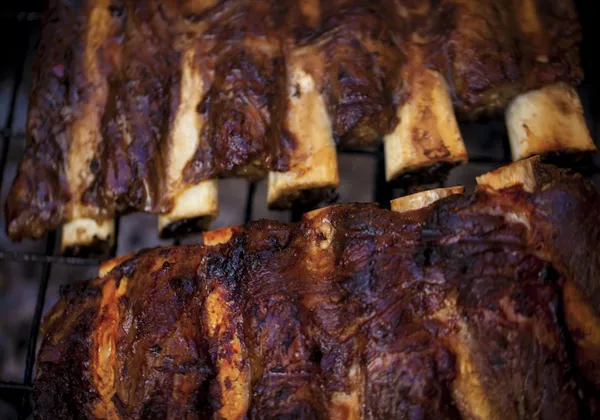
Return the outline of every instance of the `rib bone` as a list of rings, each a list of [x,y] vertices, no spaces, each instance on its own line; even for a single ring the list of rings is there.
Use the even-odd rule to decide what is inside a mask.
[[[194,224],[204,229],[218,214],[218,189],[216,180],[201,181],[195,185],[190,185],[184,181],[183,174],[185,166],[193,157],[202,140],[201,134],[206,121],[197,111],[198,104],[202,101],[205,91],[203,77],[194,48],[190,48],[183,56],[182,61],[180,100],[179,106],[175,111],[174,121],[171,130],[170,146],[168,151],[167,168],[166,197],[173,200],[173,206],[171,212],[158,216],[158,228],[161,236],[168,236],[177,230],[177,225],[189,223],[194,219]]]
[[[105,255],[107,250],[113,247],[115,242],[115,237],[114,232],[115,224],[114,219],[105,219],[79,218],[63,224],[61,238],[61,253],[74,255],[82,253],[84,254],[90,252],[101,255]]]
[[[331,189],[337,187],[339,183],[337,160],[331,122],[316,74],[323,65],[322,58],[312,51],[298,52],[291,57],[288,69],[288,95],[289,107],[284,125],[294,138],[296,143],[290,157],[290,169],[286,172],[270,172],[268,182],[268,203],[271,208],[286,208],[303,195],[315,190]]]
[[[204,245],[209,246],[213,246],[226,243],[231,239],[233,235],[241,229],[240,227],[232,226],[222,228],[213,230],[202,233],[203,241]]]
[[[547,152],[585,152],[596,150],[584,122],[581,106],[573,88],[582,78],[578,55],[581,32],[573,1],[505,0],[451,0],[436,2],[350,2],[293,1],[274,8],[272,2],[218,1],[189,1],[179,2],[86,0],[81,2],[51,0],[46,14],[32,85],[28,126],[28,144],[7,203],[8,233],[12,240],[40,236],[72,220],[79,231],[94,225],[78,219],[103,219],[134,211],[158,213],[162,236],[205,224],[217,214],[217,177],[241,176],[254,179],[273,171],[269,175],[268,202],[271,207],[290,207],[293,202],[316,201],[339,183],[335,146],[371,147],[385,135],[386,175],[389,180],[411,171],[444,168],[468,159],[454,115],[471,118],[504,110],[512,99],[506,115],[514,159]],[[73,237],[91,238],[97,235],[93,231]]]
[[[540,164],[540,157],[534,157],[501,167],[476,177],[477,185],[486,185],[493,189],[498,190],[511,187],[520,184],[525,191],[530,192],[535,191],[537,184],[535,173],[536,173],[536,166]]]
[[[390,181],[407,172],[427,168],[442,162],[454,165],[466,161],[468,157],[458,126],[445,80],[438,72],[427,69],[422,70],[407,80],[410,92],[408,98],[397,110],[397,117],[399,121],[393,132],[384,137],[385,153],[386,179]]]
[[[590,294],[590,285],[573,276],[572,278],[566,278],[563,287],[563,311],[566,323],[570,331],[578,331],[571,336],[574,344],[576,361],[584,375],[597,386],[600,384],[600,370],[597,361],[600,356],[600,318],[593,306],[594,300],[587,299],[594,295],[593,290]],[[544,173],[544,166],[537,155],[494,170],[477,178],[478,185],[482,185],[495,190],[501,190],[518,185],[529,193],[544,191],[548,183],[548,175]],[[526,220],[527,216],[518,213],[524,211],[514,208],[504,216],[510,216],[511,220],[519,222]],[[580,259],[576,252],[570,256],[567,265],[579,266]],[[547,250],[539,250],[540,257],[546,259],[556,259],[556,256],[552,257]],[[530,223],[522,223],[539,242],[538,238]],[[555,233],[551,235],[557,243],[563,239]],[[587,229],[591,236],[594,236],[593,227]],[[569,208],[571,203],[563,203],[564,208]],[[568,236],[577,234],[569,230]],[[562,217],[569,218],[564,213]],[[577,223],[585,223],[585,221],[578,221]],[[588,292],[587,297],[583,290]],[[570,271],[567,267],[566,271]]]
[[[457,296],[453,294],[445,299],[443,307],[436,311],[430,318],[444,322],[455,320],[455,332],[449,338],[450,345],[455,353],[457,365],[457,375],[451,386],[451,391],[458,408],[463,415],[467,413],[474,418],[491,418],[494,408],[489,398],[482,390],[483,378],[472,348],[468,345],[472,340],[469,330],[469,326],[462,319],[457,308]],[[419,192],[392,200],[391,205],[392,211],[403,213],[424,208],[439,200],[454,194],[462,194],[465,190],[461,185],[454,187],[442,188]]]
[[[215,355],[215,365],[218,372],[215,379],[221,393],[218,412],[220,419],[233,420],[243,418],[248,408],[251,396],[250,375],[250,368],[246,349],[242,343],[241,334],[243,327],[241,314],[233,312],[234,304],[234,295],[221,284],[217,284],[207,297],[204,310],[204,328],[208,333],[208,337],[211,341],[211,353]]]
[[[554,152],[588,152],[597,150],[585,122],[582,105],[576,91],[571,87],[563,83],[559,83],[519,95],[510,104],[506,113],[506,121],[513,160],[523,159],[533,155]]]
[[[218,195],[217,180],[208,180],[186,189],[176,198],[174,208],[170,213],[158,216],[158,227],[161,237],[167,237],[177,233],[179,230],[178,225],[187,225],[192,222],[198,229],[202,230],[206,228],[209,224],[218,214]]]
[[[464,186],[454,186],[456,187],[451,187],[428,190],[397,198],[391,201],[391,209],[396,212],[402,213],[419,209],[424,208],[439,200],[452,195],[464,193]]]
[[[82,203],[82,195],[94,180],[90,167],[102,138],[100,127],[108,92],[107,74],[101,70],[102,62],[99,53],[110,39],[115,29],[112,23],[113,19],[108,7],[110,2],[105,0],[98,0],[90,3],[89,18],[86,23],[85,50],[83,57],[83,74],[87,84],[83,89],[87,91],[88,100],[80,102],[79,117],[75,118],[72,128],[72,141],[69,148],[66,173],[71,195],[67,213],[71,221],[63,226],[61,250],[79,251],[93,244],[95,239],[105,242],[110,245],[113,239],[114,221],[110,220],[100,221],[94,219],[101,210]]]

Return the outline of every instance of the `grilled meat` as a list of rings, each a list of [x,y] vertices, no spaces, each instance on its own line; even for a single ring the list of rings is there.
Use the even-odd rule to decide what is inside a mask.
[[[288,206],[297,198],[307,198],[303,192],[335,188],[339,182],[335,146],[371,146],[385,135],[389,178],[441,162],[455,164],[467,158],[451,104],[467,119],[503,108],[516,94],[557,82],[577,84],[582,76],[578,61],[579,24],[571,2],[554,0],[500,1],[443,0],[439,2],[338,0],[247,1],[49,0],[35,72],[28,123],[28,145],[8,201],[8,231],[11,238],[38,237],[64,223],[92,220],[101,224],[124,212],[141,211],[162,214],[161,229],[191,217],[212,218],[217,213],[215,178],[240,175],[257,180],[270,172],[269,205]],[[594,149],[588,135],[576,150]],[[568,148],[559,141],[555,149]]]
[[[69,288],[43,322],[44,338],[38,357],[35,397],[37,418],[314,418],[562,418],[597,417],[599,370],[597,366],[600,299],[600,262],[596,252],[600,239],[600,197],[591,185],[569,172],[531,162],[521,168],[529,179],[492,174],[479,180],[481,185],[472,196],[463,196],[459,188],[433,194],[442,200],[403,207],[403,214],[368,205],[340,205],[309,212],[298,225],[261,221],[206,234],[206,246],[182,246],[145,251],[107,263],[103,277]],[[497,191],[499,180],[506,186],[516,178],[520,184]]]

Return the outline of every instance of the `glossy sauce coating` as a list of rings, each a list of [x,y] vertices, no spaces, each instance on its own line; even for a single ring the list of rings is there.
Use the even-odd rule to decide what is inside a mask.
[[[203,91],[197,107],[198,138],[190,139],[196,150],[183,166],[180,183],[187,186],[214,177],[241,176],[259,180],[269,171],[286,171],[296,140],[284,122],[289,104],[287,78],[290,55],[304,52],[326,64],[309,69],[325,101],[335,140],[341,146],[372,146],[397,125],[396,110],[412,92],[404,79],[429,67],[446,77],[458,115],[468,118],[500,110],[517,93],[559,81],[577,84],[582,76],[578,61],[579,26],[572,2],[555,0],[499,1],[444,0],[438,1],[389,0],[374,2],[361,0],[249,1],[50,0],[44,20],[43,34],[34,71],[28,123],[28,145],[8,200],[8,234],[14,239],[40,236],[77,217],[106,218],[132,211],[169,213],[174,199],[167,185],[168,159],[176,129],[178,108],[182,102],[182,68],[191,71]],[[184,60],[192,52],[193,61]]]
[[[308,213],[299,224],[258,221],[233,230],[224,244],[209,246],[182,246],[144,251],[122,262],[107,275],[69,290],[46,318],[35,386],[37,418],[103,417],[109,414],[116,418],[408,418],[578,418],[597,415],[597,371],[586,368],[592,349],[578,345],[588,332],[573,328],[573,309],[563,310],[567,282],[583,290],[597,312],[598,292],[586,287],[598,283],[598,259],[564,242],[559,233],[569,224],[563,213],[553,213],[557,207],[568,205],[578,219],[598,222],[599,195],[576,175],[542,168],[544,183],[536,193],[526,193],[518,186],[499,192],[482,188],[471,196],[453,195],[424,208],[401,214],[364,204],[334,206]],[[600,239],[596,229],[574,232],[572,238],[592,253]],[[587,270],[583,272],[571,261],[578,256],[585,259]]]

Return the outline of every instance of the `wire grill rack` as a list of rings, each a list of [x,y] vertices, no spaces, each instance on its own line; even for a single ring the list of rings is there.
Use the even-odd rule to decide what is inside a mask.
[[[2,211],[5,204],[8,181],[5,175],[10,145],[16,143],[25,144],[26,134],[15,129],[16,110],[20,87],[29,75],[30,57],[35,53],[36,41],[39,34],[40,5],[35,1],[15,6],[0,6],[0,33],[3,39],[13,43],[8,55],[9,65],[0,68],[5,74],[0,74],[0,106],[3,100],[7,105],[4,110],[0,107],[1,140],[0,155],[0,186],[2,190]],[[31,416],[32,408],[31,396],[33,385],[36,350],[41,320],[47,305],[47,290],[53,267],[62,266],[72,269],[79,267],[97,267],[100,263],[100,259],[59,256],[56,247],[56,233],[51,233],[44,239],[43,252],[20,252],[16,246],[3,246],[0,250],[0,263],[7,262],[41,267],[32,319],[27,343],[23,378],[21,382],[7,381],[0,374],[0,418],[26,418]],[[475,175],[511,161],[504,123],[499,120],[490,120],[482,123],[460,124],[470,156],[470,162],[453,171],[445,182],[437,182],[432,186],[454,185],[458,184],[469,185]],[[584,30],[584,41],[582,51],[582,60],[587,79],[579,89],[586,114],[586,118],[594,139],[598,142],[600,126],[600,77],[594,77],[598,72],[598,65],[594,63],[592,45],[584,42],[593,39],[592,4],[584,0],[577,2]],[[410,192],[418,183],[419,179],[407,178],[392,186],[385,182],[383,147],[376,150],[346,150],[341,152],[340,158],[367,158],[371,172],[371,200],[387,206],[390,199]],[[256,211],[254,203],[260,184],[248,183],[244,211],[237,223],[247,222],[262,216]],[[600,186],[600,171],[598,157],[577,162],[577,170]],[[288,213],[288,220],[296,221],[308,208],[296,208]],[[341,201],[356,201],[355,197],[349,192]],[[342,187],[349,182],[342,169]],[[119,223],[117,219],[115,234],[119,239]],[[365,179],[362,172],[359,178],[354,178],[365,184]],[[2,86],[4,79],[9,80],[8,85]],[[239,200],[235,204],[239,209]],[[117,252],[116,246],[112,256]]]

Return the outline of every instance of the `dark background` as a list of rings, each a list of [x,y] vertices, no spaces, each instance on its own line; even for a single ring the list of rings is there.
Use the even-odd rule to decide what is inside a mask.
[[[25,128],[32,61],[39,34],[39,12],[43,7],[41,1],[27,1],[11,2],[3,1],[0,7],[0,37],[2,44],[0,59],[0,337],[0,420],[29,416],[30,409],[30,393],[39,318],[57,301],[60,285],[95,277],[97,270],[97,260],[66,260],[57,258],[57,235],[52,234],[40,241],[24,241],[18,244],[10,243],[5,234],[4,208],[6,197],[25,146]],[[475,185],[475,177],[511,159],[503,118],[460,125],[469,152],[470,162],[451,171],[443,185],[465,185],[469,190]],[[384,180],[382,151],[371,153],[339,153],[341,184],[339,191],[339,202],[363,202],[378,201],[385,207],[390,199],[406,193],[406,189],[389,187]],[[299,213],[266,211],[266,181],[251,186],[244,179],[220,180],[219,187],[220,216],[214,224],[214,228],[262,218],[267,218],[288,221],[297,218]],[[586,77],[579,90],[589,128],[597,145],[600,138],[600,68],[595,41],[598,14],[594,0],[577,1],[584,34],[582,49],[582,62]],[[119,218],[118,254],[146,247],[171,244],[171,242],[157,240],[156,215],[136,214]],[[600,186],[600,157],[573,166]],[[200,239],[192,236],[185,239],[183,243],[191,243]]]

